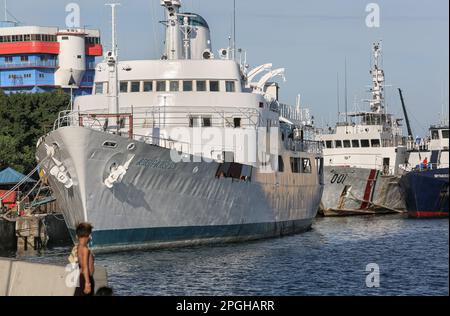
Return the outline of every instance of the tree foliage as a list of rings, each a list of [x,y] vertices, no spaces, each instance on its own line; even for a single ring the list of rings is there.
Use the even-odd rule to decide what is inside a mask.
[[[33,169],[36,164],[35,157],[36,144],[39,138],[47,133],[51,130],[59,112],[67,109],[70,101],[70,96],[60,89],[53,92],[37,93],[20,93],[7,95],[0,91],[0,170],[11,167],[22,173],[27,173]]]

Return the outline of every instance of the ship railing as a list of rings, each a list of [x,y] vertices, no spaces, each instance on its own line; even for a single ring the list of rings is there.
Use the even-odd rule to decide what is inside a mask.
[[[56,68],[58,67],[58,63],[54,60],[50,60],[46,61],[36,61],[20,62],[8,63],[4,63],[0,65],[0,69],[6,69],[25,68],[32,68],[36,67],[49,68]]]
[[[322,154],[323,150],[323,146],[322,142],[318,141],[310,140],[295,140],[289,139],[287,143],[287,149],[296,152],[305,152],[313,154]]]

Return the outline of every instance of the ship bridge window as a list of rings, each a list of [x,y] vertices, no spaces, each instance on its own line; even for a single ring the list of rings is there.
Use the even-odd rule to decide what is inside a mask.
[[[143,91],[146,92],[152,92],[153,90],[153,82],[151,81],[145,81],[143,85]]]
[[[336,140],[335,143],[335,148],[342,148],[342,141],[340,140]]]
[[[355,148],[359,148],[360,147],[359,144],[359,140],[352,140],[352,147]]]
[[[330,149],[333,148],[333,145],[331,140],[327,140],[329,141],[325,141],[326,147],[326,148]]]
[[[378,139],[372,139],[371,142],[371,147],[380,147],[380,140]]]
[[[218,92],[220,91],[219,86],[219,81],[210,81],[209,84],[210,88],[210,92]]]
[[[128,82],[124,81],[121,81],[120,84],[120,93],[127,93],[128,91]]]
[[[284,172],[284,163],[283,158],[282,156],[278,156],[278,172]]]
[[[196,85],[196,91],[198,91],[202,92],[206,91],[206,81],[201,80],[197,80]]]
[[[362,139],[361,142],[361,147],[365,148],[370,147],[370,144],[368,139]]]
[[[193,90],[193,81],[183,81],[183,91],[188,92],[194,91]]]
[[[235,92],[235,82],[233,81],[228,81],[224,82],[226,83],[226,92]]]
[[[107,92],[107,83],[105,82],[98,82],[96,83],[95,84],[95,94],[106,94]]]
[[[233,118],[234,127],[237,128],[241,127],[241,118]]]
[[[178,92],[179,90],[179,81],[170,81],[169,88],[171,92]]]
[[[212,125],[212,117],[210,116],[192,116],[190,117],[189,118],[189,127],[211,127]]]
[[[140,92],[140,82],[138,81],[133,81],[135,82],[131,82],[131,92]]]
[[[448,139],[449,137],[449,130],[442,130],[442,138],[444,139]]]
[[[350,140],[345,140],[343,141],[344,147],[345,148],[350,148],[351,146]]]
[[[433,140],[439,140],[439,134],[438,130],[432,130],[431,135]]]
[[[303,158],[301,159],[302,161],[302,172],[305,173],[310,173],[312,172],[311,167],[311,160],[308,158]]]
[[[165,92],[166,90],[166,81],[157,81],[156,84],[156,91],[161,92]]]
[[[301,159],[299,158],[292,157],[290,158],[291,172],[294,173],[300,173],[301,171]]]

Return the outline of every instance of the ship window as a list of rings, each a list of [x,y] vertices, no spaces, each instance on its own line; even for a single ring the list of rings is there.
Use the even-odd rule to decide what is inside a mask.
[[[291,169],[292,173],[300,173],[301,167],[301,162],[300,158],[291,157],[290,160]]]
[[[320,176],[323,172],[323,158],[318,157],[317,159],[316,157],[316,162],[317,172]]]
[[[147,92],[152,92],[153,90],[153,82],[151,81],[145,81],[144,84],[143,88],[145,89],[142,91]]]
[[[98,82],[96,83],[95,84],[95,94],[103,94],[104,92],[103,86],[104,88],[103,82]]]
[[[202,126],[205,127],[211,127],[212,125],[212,121],[211,117],[202,117]]]
[[[359,140],[352,140],[352,147],[355,148],[359,148]]]
[[[30,41],[31,39],[31,35],[30,34],[26,34],[25,36],[24,34],[24,41]]]
[[[380,147],[380,140],[378,139],[372,139],[371,142],[371,147]]]
[[[206,81],[197,81],[196,84],[197,91],[206,91]]]
[[[449,137],[449,130],[442,130],[442,138],[444,139],[448,139]]]
[[[344,147],[345,148],[350,148],[351,146],[350,140],[345,140],[343,141]]]
[[[157,81],[156,84],[156,89],[158,92],[162,92],[166,91],[166,81]]]
[[[21,62],[27,62],[29,60],[28,57],[29,56],[21,56]]]
[[[308,158],[302,158],[302,172],[305,173],[310,173],[312,172],[311,167],[311,160]]]
[[[431,135],[433,140],[439,140],[439,134],[438,130],[432,130]]]
[[[365,148],[370,147],[370,145],[369,140],[365,139],[362,139],[361,142],[361,147]]]
[[[188,92],[193,91],[193,82],[191,81],[183,81],[183,91]]]
[[[233,118],[234,127],[237,128],[241,127],[241,118]]]
[[[342,141],[340,140],[336,140],[335,143],[335,148],[342,148]]]
[[[131,92],[140,92],[140,82],[138,81],[134,81],[136,82],[131,82]]]
[[[12,63],[13,61],[13,57],[11,56],[6,56],[5,59],[5,63]]]
[[[219,81],[210,81],[210,91],[213,92],[218,92],[219,90]]]
[[[326,146],[326,148],[333,148],[332,142],[333,141],[329,140],[325,142]]]
[[[170,91],[173,92],[178,92],[179,90],[179,81],[170,81]]]
[[[120,83],[120,93],[127,93],[128,91],[128,82],[124,81],[123,81],[121,82]]]
[[[282,156],[278,156],[278,172],[284,172],[284,162]]]
[[[226,92],[235,92],[235,82],[233,81],[226,81]]]
[[[70,38],[68,36],[64,36],[60,39],[64,40],[68,40]]]

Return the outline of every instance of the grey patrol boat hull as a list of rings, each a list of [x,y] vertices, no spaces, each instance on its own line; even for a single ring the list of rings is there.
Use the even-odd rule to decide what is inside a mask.
[[[380,171],[373,169],[369,169],[349,167],[336,167],[326,166],[324,169],[324,180],[325,186],[321,204],[321,213],[326,216],[357,215],[388,213],[401,213],[405,212],[405,200],[399,185],[400,177],[392,176],[383,176]]]
[[[323,190],[323,181],[318,173],[296,175],[291,173],[277,173],[265,174],[253,167],[251,181],[216,177],[219,162],[172,162],[169,149],[81,127],[62,127],[43,137],[38,145],[37,156],[62,210],[69,230],[75,241],[74,230],[78,222],[86,221],[93,224],[92,246],[94,250],[118,250],[142,248],[158,248],[176,246],[241,241],[280,236],[302,232],[310,228],[313,219],[317,214]],[[62,162],[74,184],[68,189],[49,172],[54,163],[48,157],[45,144],[55,146],[54,157]],[[110,189],[104,183],[112,165],[124,163],[134,156],[121,183],[117,183]],[[105,143],[118,144],[113,148],[104,147]],[[309,157],[315,162],[314,155],[303,153],[303,157]]]

